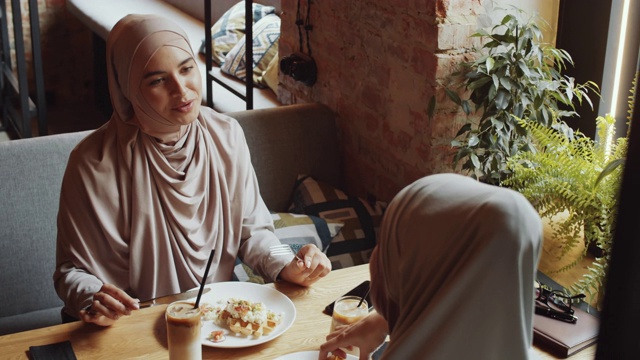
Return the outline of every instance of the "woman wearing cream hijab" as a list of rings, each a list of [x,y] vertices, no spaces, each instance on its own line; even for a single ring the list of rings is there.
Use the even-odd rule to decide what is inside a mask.
[[[81,142],[72,152],[63,181],[58,218],[57,267],[54,276],[55,288],[65,304],[64,313],[88,322],[107,325],[138,308],[138,301],[181,292],[199,285],[211,250],[216,251],[207,283],[230,280],[237,255],[269,281],[278,278],[304,285],[312,284],[331,270],[330,262],[320,250],[313,246],[305,246],[298,254],[304,261],[269,254],[269,246],[281,243],[274,235],[271,217],[261,197],[243,132],[236,121],[201,105],[201,77],[191,48],[183,31],[172,22],[154,15],[128,15],[115,25],[107,41],[107,54],[109,89],[114,110],[111,119]]]
[[[321,346],[320,359],[325,359],[329,352],[345,355],[337,348],[360,347],[360,359],[367,359],[390,335],[390,340],[382,359],[527,359],[532,344],[534,301],[534,281],[542,239],[542,228],[539,216],[523,196],[513,191],[480,183],[467,177],[451,174],[440,174],[422,178],[402,190],[390,204],[383,220],[378,244],[372,255],[370,264],[372,301],[376,311],[360,322],[329,335],[326,343]]]

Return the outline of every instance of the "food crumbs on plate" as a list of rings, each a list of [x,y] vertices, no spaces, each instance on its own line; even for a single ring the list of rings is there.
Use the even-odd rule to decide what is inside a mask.
[[[218,330],[216,331],[212,331],[208,338],[206,338],[210,341],[215,342],[221,342],[225,340],[226,338],[224,335],[224,331]]]

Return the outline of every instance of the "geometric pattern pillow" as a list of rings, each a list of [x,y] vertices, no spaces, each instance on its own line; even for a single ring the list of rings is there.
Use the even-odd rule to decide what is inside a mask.
[[[278,55],[278,40],[280,36],[280,27],[281,21],[279,16],[275,14],[269,14],[264,17],[253,25],[253,39],[252,43],[253,49],[253,81],[256,86],[264,88],[267,84],[262,79],[263,75],[272,59]],[[244,37],[227,54],[220,70],[243,81],[246,79],[246,50]]]
[[[285,213],[272,213],[271,215],[274,222],[275,231],[274,232],[282,244],[288,244],[295,254],[304,246],[308,244],[314,244],[322,251],[326,251],[333,238],[338,234],[343,225],[340,221],[327,221],[318,217],[305,215]],[[258,283],[264,283],[264,279],[253,271],[250,267],[237,258],[234,270],[234,280]]]
[[[235,5],[225,12],[211,28],[212,40],[212,61],[219,66],[223,63],[226,55],[240,40],[245,35],[245,5],[244,1],[240,1]],[[266,15],[275,13],[275,8],[270,6],[253,3],[253,22],[254,24]],[[200,48],[200,53],[205,54],[205,45],[204,39]]]
[[[309,176],[301,175],[298,179],[293,194],[293,200],[289,210],[291,212],[317,216],[328,221],[341,221],[344,225],[340,232],[332,241],[327,251],[327,255],[331,261],[334,269],[368,263],[373,249],[375,247],[381,221],[387,204],[379,201],[367,201],[360,198],[347,196],[344,192],[325,183],[320,182]]]

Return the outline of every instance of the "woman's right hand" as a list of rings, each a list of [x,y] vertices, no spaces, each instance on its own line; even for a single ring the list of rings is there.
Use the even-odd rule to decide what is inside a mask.
[[[345,358],[347,357],[342,348],[350,349],[354,347],[358,347],[360,352],[360,360],[369,360],[373,354],[384,342],[388,333],[388,325],[385,319],[377,312],[373,312],[365,318],[354,324],[346,326],[337,327],[335,331],[331,333],[326,337],[327,341],[320,346],[319,356],[319,360],[325,360],[330,353]]]
[[[111,284],[104,284],[99,291],[94,294],[92,304],[86,309],[80,311],[80,317],[82,321],[92,323],[103,326],[110,326],[123,315],[130,315],[132,310],[139,310],[139,300],[131,297],[124,291]]]

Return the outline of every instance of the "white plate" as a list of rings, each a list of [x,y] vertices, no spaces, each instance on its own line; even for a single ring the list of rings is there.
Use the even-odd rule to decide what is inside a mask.
[[[202,296],[199,304],[208,303],[214,305],[220,300],[225,301],[232,297],[265,304],[266,308],[277,314],[282,314],[282,321],[270,334],[259,337],[236,335],[227,328],[219,326],[210,320],[204,321],[201,331],[202,344],[209,347],[226,348],[236,348],[249,347],[267,342],[276,338],[289,329],[295,320],[296,316],[296,310],[294,305],[289,298],[280,292],[270,287],[253,283],[233,281],[234,282],[223,282],[206,285],[212,290]],[[216,330],[221,330],[225,331],[226,339],[221,342],[215,343],[206,339],[211,332]],[[191,299],[194,303],[196,298]]]
[[[304,352],[289,353],[291,354],[284,355],[273,360],[317,360],[319,355],[319,351],[302,351]],[[354,355],[347,354],[347,360],[358,360],[358,357],[352,356]]]

